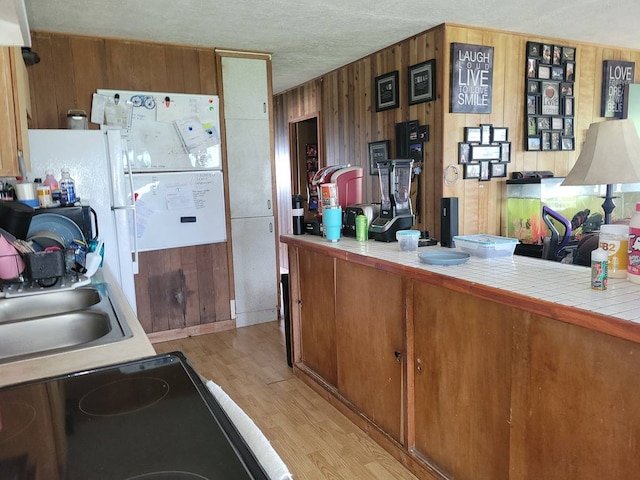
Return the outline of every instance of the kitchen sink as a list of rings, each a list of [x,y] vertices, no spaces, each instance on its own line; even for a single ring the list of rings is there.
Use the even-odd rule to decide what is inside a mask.
[[[70,351],[119,341],[132,336],[131,332],[122,315],[114,307],[108,296],[108,289],[105,284],[85,288],[34,295],[0,299],[0,363],[31,358],[48,354]]]

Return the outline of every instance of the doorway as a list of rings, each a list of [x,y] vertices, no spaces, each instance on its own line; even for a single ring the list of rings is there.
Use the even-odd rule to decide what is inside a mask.
[[[300,194],[304,199],[305,220],[311,218],[318,211],[319,192],[311,183],[313,176],[322,165],[321,152],[321,145],[319,141],[318,122],[318,116],[314,115],[290,123],[291,155],[291,194]]]

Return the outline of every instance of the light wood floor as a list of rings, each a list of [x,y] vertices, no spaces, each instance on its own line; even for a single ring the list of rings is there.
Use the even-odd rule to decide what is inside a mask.
[[[178,350],[184,352],[192,364],[201,375],[218,383],[255,422],[287,465],[296,480],[361,480],[417,480],[412,474],[327,402],[293,375],[286,362],[283,329],[278,321],[243,328],[154,344],[157,353],[165,353]]]

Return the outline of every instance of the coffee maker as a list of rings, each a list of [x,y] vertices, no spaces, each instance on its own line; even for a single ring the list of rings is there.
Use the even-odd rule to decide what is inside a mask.
[[[411,205],[410,194],[410,189],[413,160],[407,159],[394,159],[377,163],[381,193],[380,215],[370,224],[369,233],[374,240],[387,242],[396,241],[396,231],[409,229],[413,226],[414,218]]]

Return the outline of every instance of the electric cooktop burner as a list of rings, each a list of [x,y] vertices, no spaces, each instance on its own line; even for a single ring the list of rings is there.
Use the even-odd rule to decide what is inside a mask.
[[[0,389],[0,479],[5,478],[4,472],[10,471],[13,478],[31,478],[32,472],[38,472],[37,478],[52,478],[106,480],[222,480],[267,479],[266,475],[245,443],[216,400],[181,352],[174,352],[137,361]]]

